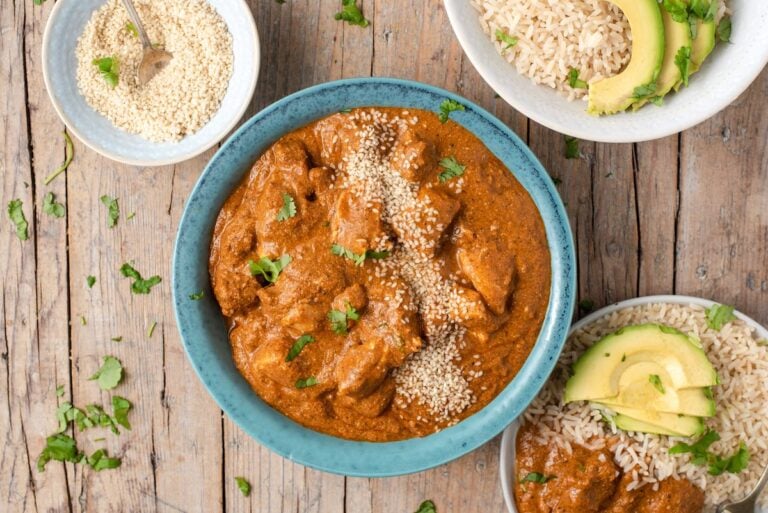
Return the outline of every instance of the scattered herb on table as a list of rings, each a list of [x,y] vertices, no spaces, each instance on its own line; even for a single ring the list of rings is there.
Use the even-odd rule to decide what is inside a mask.
[[[580,71],[575,68],[571,68],[568,75],[568,81],[571,88],[582,89],[588,88],[588,84],[586,81],[579,79]]]
[[[123,276],[134,279],[134,281],[131,285],[131,291],[135,294],[148,294],[152,288],[163,280],[157,275],[151,277],[148,279],[144,279],[140,273],[128,263],[124,263],[120,270]]]
[[[678,51],[674,60],[675,64],[680,72],[683,85],[687,87],[689,83],[691,58],[691,46],[682,46]]]
[[[465,111],[465,107],[458,102],[452,99],[446,99],[440,104],[438,118],[441,123],[445,123],[448,121],[451,112],[460,111]]]
[[[308,334],[302,334],[294,343],[286,356],[285,361],[289,362],[295,359],[299,355],[306,345],[315,341],[314,337]]]
[[[130,220],[134,218],[136,216],[136,212],[131,212],[126,216],[126,220]]]
[[[48,214],[52,216],[57,218],[61,218],[65,216],[65,208],[63,204],[56,202],[54,193],[49,192],[44,196],[43,207],[43,211]]]
[[[43,472],[47,463],[52,460],[57,461],[67,461],[77,463],[83,459],[83,454],[78,451],[75,440],[67,435],[58,433],[51,436],[47,437],[45,447],[38,458],[37,463],[37,471]]]
[[[661,394],[665,394],[666,393],[665,388],[659,375],[655,374],[651,374],[650,376],[649,374],[649,381]]]
[[[370,23],[364,16],[359,6],[357,5],[356,0],[342,0],[342,10],[334,15],[335,19],[347,22],[351,25],[356,25],[362,27],[368,27]]]
[[[130,21],[126,23],[125,28],[132,36],[138,38],[139,36],[138,30],[134,23]]]
[[[87,325],[87,320],[84,315],[83,317],[81,314],[80,318],[81,324],[82,325],[84,326]]]
[[[266,257],[261,257],[257,263],[252,260],[248,261],[249,270],[253,276],[257,276],[261,275],[268,283],[275,283],[282,272],[292,260],[290,256],[286,254],[276,260],[272,260]]]
[[[442,184],[454,178],[462,176],[466,168],[466,166],[459,163],[454,156],[450,156],[444,158],[439,161],[439,166],[444,169],[439,175],[439,179]]]
[[[724,42],[730,42],[731,38],[732,28],[732,22],[730,17],[726,16],[721,19],[718,25],[716,30],[719,41]]]
[[[64,394],[65,390],[64,385],[58,385],[56,388],[56,393],[57,397],[62,397]]]
[[[113,416],[115,421],[120,425],[129,430],[131,429],[131,425],[127,417],[127,416],[133,405],[130,401],[123,397],[117,395],[112,397]]]
[[[340,311],[333,308],[328,314],[328,318],[330,322],[332,331],[337,334],[348,334],[348,321],[355,321],[359,320],[359,314],[355,308],[347,301],[345,311]]]
[[[105,57],[94,59],[92,62],[97,68],[102,77],[113,90],[119,83],[119,62],[117,58],[113,57]]]
[[[189,294],[189,299],[195,301],[201,300],[204,296],[204,292],[202,289],[201,291],[194,293]]]
[[[715,476],[721,475],[726,472],[736,474],[747,468],[749,462],[750,456],[749,450],[743,442],[740,442],[738,450],[732,455],[724,458],[709,451],[710,446],[714,443],[720,440],[720,436],[717,432],[709,430],[700,439],[693,444],[689,444],[681,442],[669,449],[669,453],[673,455],[691,453],[691,462],[695,465],[702,466],[707,465],[709,474]]]
[[[46,1],[44,0],[33,0],[33,3],[36,5],[40,6]]]
[[[119,467],[121,464],[121,459],[117,458],[109,457],[104,449],[99,449],[90,456],[86,458],[86,461],[91,468],[96,471],[100,471],[106,469],[113,469]]]
[[[580,310],[584,311],[585,312],[589,312],[593,311],[595,307],[595,302],[590,299],[582,299],[579,303],[578,305]]]
[[[279,211],[277,217],[276,216],[277,221],[284,221],[295,216],[297,212],[296,205],[294,200],[288,193],[283,193],[282,196],[283,202],[283,206]]]
[[[507,44],[502,50],[506,50],[516,45],[519,41],[517,37],[512,36],[506,32],[500,29],[496,29],[495,34],[497,41]]]
[[[421,503],[419,507],[414,513],[437,513],[436,506],[432,500],[426,500]]]
[[[566,135],[564,136],[565,146],[565,159],[578,159],[580,156],[579,145],[579,141],[577,138]]]
[[[736,319],[733,306],[716,304],[706,309],[707,324],[710,329],[717,330],[719,331],[724,325]]]
[[[100,200],[108,209],[108,227],[112,228],[116,226],[119,219],[120,212],[117,198],[112,198],[107,195],[101,195]]]
[[[298,389],[303,389],[309,387],[314,386],[318,383],[316,378],[313,376],[302,379],[298,379],[295,383],[295,387]]]
[[[44,185],[47,185],[51,182],[58,176],[67,170],[73,159],[74,155],[74,146],[71,138],[67,132],[63,132],[65,140],[65,159],[63,163],[47,177],[44,181]]]
[[[86,281],[88,288],[92,288],[96,282],[97,281],[95,276],[91,275],[89,275],[88,277],[87,275]]]
[[[147,333],[148,338],[151,338],[157,325],[157,321],[153,321],[149,327]]]
[[[555,475],[545,476],[544,474],[536,472],[531,472],[524,476],[521,480],[522,483],[531,482],[531,483],[544,484],[551,480],[556,479]]]
[[[103,390],[110,390],[116,387],[122,379],[123,375],[123,369],[119,360],[112,356],[106,356],[103,360],[103,365],[96,373],[89,378],[89,380],[97,380],[99,387]]]
[[[249,482],[243,477],[235,477],[235,480],[239,489],[243,496],[248,497],[251,491],[251,486]],[[278,1],[278,3],[284,3],[279,1]]]
[[[15,231],[18,238],[23,241],[28,240],[28,223],[23,211],[23,202],[19,198],[9,201],[7,209],[8,215],[15,227]]]
[[[123,337],[121,336],[111,337],[111,341],[116,342],[121,342],[123,339]]]

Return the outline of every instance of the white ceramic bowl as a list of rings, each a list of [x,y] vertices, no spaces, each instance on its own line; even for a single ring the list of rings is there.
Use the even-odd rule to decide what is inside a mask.
[[[487,83],[506,101],[524,115],[549,128],[581,139],[603,142],[637,142],[659,138],[676,133],[691,127],[714,115],[735,100],[755,79],[768,62],[768,2],[764,0],[730,0],[733,17],[732,43],[719,45],[692,79],[688,88],[666,96],[663,107],[647,106],[634,113],[624,113],[611,116],[595,117],[586,113],[586,103],[579,101],[570,102],[549,87],[537,85],[522,75],[499,54],[478,20],[478,13],[471,4],[471,0],[445,0],[446,9],[455,33],[469,59]]]
[[[143,166],[161,166],[184,161],[200,154],[221,141],[236,125],[249,105],[255,89],[260,63],[260,48],[257,30],[252,14],[245,0],[207,0],[224,20],[232,36],[234,57],[233,72],[227,91],[219,109],[207,124],[195,133],[177,142],[155,143],[120,129],[90,107],[78,90],[76,77],[77,63],[75,52],[77,40],[94,11],[104,4],[107,0],[59,0],[51,12],[43,38],[43,74],[46,87],[54,107],[69,131],[93,150],[111,159],[124,163]]]
[[[503,434],[500,451],[500,479],[505,503],[510,513],[518,513],[514,498],[514,488],[516,477],[515,467],[516,451],[516,439],[520,424],[518,419],[506,428]],[[716,303],[712,301],[695,297],[676,295],[658,295],[636,298],[623,301],[599,310],[583,318],[572,326],[569,335],[589,324],[616,311],[638,306],[656,303],[691,305],[699,305],[707,308]],[[768,330],[751,318],[736,310],[734,314],[748,325],[754,328],[759,337],[768,339]],[[763,508],[754,513],[768,513],[768,509]]]

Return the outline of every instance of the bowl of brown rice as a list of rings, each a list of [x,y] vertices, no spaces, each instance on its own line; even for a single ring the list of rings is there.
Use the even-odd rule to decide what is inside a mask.
[[[549,446],[552,452],[563,450],[572,454],[576,446],[592,450],[604,449],[612,455],[617,471],[627,474],[627,488],[649,487],[658,490],[659,484],[669,479],[688,481],[704,492],[704,513],[713,513],[718,503],[743,499],[752,489],[768,461],[768,330],[742,313],[734,310],[731,320],[716,329],[707,322],[709,310],[720,305],[708,300],[684,296],[650,296],[624,301],[602,309],[574,324],[561,357],[549,381],[521,417],[506,429],[502,441],[500,457],[500,472],[505,503],[511,513],[518,512],[515,492],[520,482],[526,483],[517,453],[521,426],[535,429],[536,442]],[[675,454],[669,449],[682,442],[693,442],[689,439],[620,431],[587,402],[563,403],[563,392],[571,366],[584,351],[603,337],[621,328],[642,323],[657,323],[672,327],[699,340],[720,379],[720,384],[713,389],[717,413],[707,421],[707,431],[719,433],[719,440],[709,447],[713,453],[726,453],[737,450],[742,442],[749,450],[748,464],[741,472],[711,475],[706,465],[695,461],[690,454]],[[763,492],[756,513],[768,513],[768,493]],[[592,447],[604,440],[609,440],[604,447]],[[546,486],[558,486],[552,475],[552,481]]]
[[[651,105],[609,116],[588,115],[585,95],[586,85],[573,86],[568,77],[572,70],[579,70],[579,78],[587,83],[615,75],[626,67],[632,53],[632,31],[624,15],[615,5],[605,0],[445,0],[445,6],[454,31],[467,56],[483,78],[504,100],[530,119],[561,133],[590,141],[625,143],[656,139],[686,130],[712,116],[737,99],[755,79],[768,62],[768,3],[737,0],[717,0],[715,20],[729,18],[730,42],[718,43],[687,87],[681,87],[677,93],[664,95],[662,106]]]
[[[173,55],[171,62],[146,84],[140,84],[136,73],[143,51],[136,30],[120,0],[64,0],[56,3],[47,23],[43,44],[43,71],[46,87],[54,107],[70,132],[92,149],[113,160],[140,166],[168,165],[190,159],[217,144],[235,127],[249,105],[255,89],[260,63],[260,51],[257,30],[250,9],[244,0],[135,0],[136,7],[153,45],[164,49]]]

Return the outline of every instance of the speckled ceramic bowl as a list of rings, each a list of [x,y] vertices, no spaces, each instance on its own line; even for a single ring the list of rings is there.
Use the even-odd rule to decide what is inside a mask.
[[[532,153],[512,131],[484,110],[462,98],[443,90],[417,83],[391,79],[353,79],[319,85],[284,98],[253,117],[226,142],[209,163],[188,199],[178,232],[174,254],[172,287],[177,322],[188,357],[201,380],[224,411],[242,428],[259,442],[283,456],[309,466],[334,473],[361,476],[391,476],[419,471],[450,461],[482,445],[500,432],[521,413],[538,392],[549,375],[561,351],[570,323],[574,302],[576,268],[573,243],[567,215],[550,178]],[[208,270],[209,245],[218,211],[245,173],[266,148],[282,135],[315,120],[347,108],[362,106],[395,106],[435,110],[446,97],[465,104],[466,111],[453,113],[450,117],[479,137],[494,154],[501,159],[532,196],[543,218],[549,243],[552,275],[551,297],[544,323],[533,351],[515,379],[485,408],[457,425],[427,437],[387,443],[354,442],[326,435],[301,426],[265,404],[234,367],[224,319],[210,289]],[[202,289],[207,293],[202,301],[190,301],[188,295]]]
[[[207,0],[224,20],[232,36],[234,57],[233,72],[226,94],[219,109],[209,122],[197,132],[177,142],[155,143],[118,128],[88,105],[79,91],[76,78],[77,62],[75,54],[78,39],[93,12],[107,0],[59,0],[51,12],[45,31],[43,43],[43,72],[45,84],[53,105],[70,132],[92,149],[109,158],[124,163],[143,166],[160,166],[184,161],[200,154],[219,142],[234,128],[244,113],[254,93],[260,64],[260,46],[254,19],[245,0]]]

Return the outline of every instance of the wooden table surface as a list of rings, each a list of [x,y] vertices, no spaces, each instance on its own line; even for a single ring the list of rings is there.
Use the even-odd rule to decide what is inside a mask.
[[[47,186],[42,181],[64,158],[63,126],[45,93],[41,69],[41,37],[54,0],[36,7],[31,0],[0,1],[0,188],[3,213],[0,225],[0,307],[4,328],[0,340],[0,510],[16,512],[203,512],[412,513],[423,499],[434,499],[440,513],[504,513],[498,474],[498,439],[455,462],[417,475],[386,479],[348,478],[327,474],[289,462],[259,446],[224,416],[202,387],[186,359],[173,318],[170,293],[171,245],[186,198],[213,150],[183,164],[158,168],[133,168],[104,159],[75,139],[76,156],[67,173]],[[581,142],[581,158],[565,160],[563,136],[526,119],[496,97],[475,71],[453,36],[442,3],[436,0],[363,0],[364,12],[372,20],[369,28],[349,26],[332,19],[340,3],[334,0],[250,0],[260,34],[263,52],[260,80],[248,116],[291,92],[338,78],[376,75],[415,79],[455,91],[493,112],[526,140],[559,185],[569,213],[578,252],[579,294],[600,306],[639,295],[673,293],[697,295],[732,304],[765,324],[768,320],[768,74],[765,70],[749,90],[720,115],[682,134],[650,143],[614,145]],[[124,459],[121,469],[97,473],[81,465],[50,463],[43,474],[34,469],[36,458],[55,427],[57,403],[71,398],[76,405],[105,404],[111,397],[88,379],[105,355],[116,355],[128,373],[116,392],[134,401],[133,429],[117,437],[98,429],[73,434],[81,448],[91,451],[103,445]],[[164,281],[147,296],[133,296],[117,269],[129,260],[144,274],[160,274]],[[31,228],[29,241],[20,242],[4,212],[8,201],[19,197]],[[107,227],[107,210],[98,199],[105,194],[119,198],[122,216],[116,228]],[[44,214],[43,197],[50,191],[67,207],[65,219]],[[233,477],[246,476],[254,486],[250,498],[242,497]],[[88,274],[98,278],[91,290],[85,285]],[[153,321],[158,323],[152,338],[146,332]],[[64,397],[57,399],[56,386],[64,385]]]

